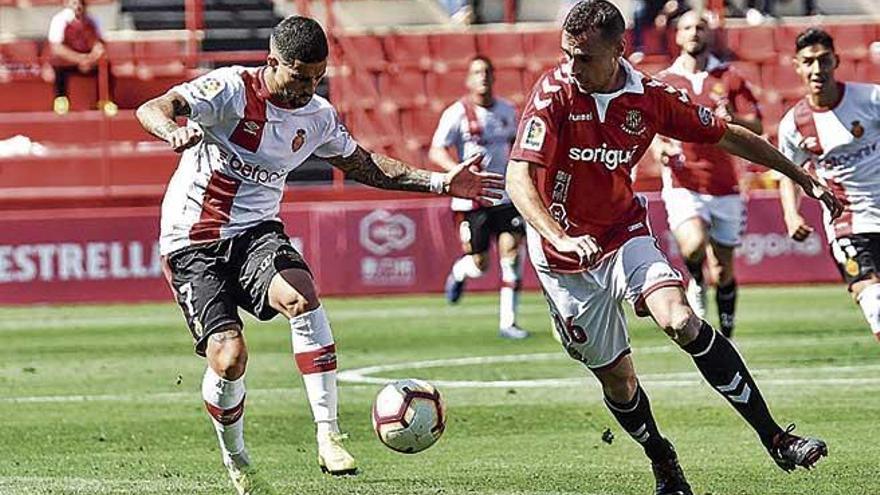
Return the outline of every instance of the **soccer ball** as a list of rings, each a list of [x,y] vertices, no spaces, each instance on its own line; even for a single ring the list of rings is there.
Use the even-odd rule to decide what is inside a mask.
[[[436,442],[444,431],[446,418],[443,400],[438,390],[428,382],[416,379],[404,379],[388,383],[377,395],[372,408],[372,423],[379,440],[388,447],[398,452],[411,454],[425,450]]]

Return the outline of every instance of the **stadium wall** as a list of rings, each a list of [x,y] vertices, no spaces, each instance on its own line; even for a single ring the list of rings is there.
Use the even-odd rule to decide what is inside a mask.
[[[157,243],[159,212],[157,208],[98,208],[88,209],[7,212],[0,215],[0,304],[85,303],[169,300],[170,294],[162,275]],[[296,203],[284,206],[281,216],[295,245],[308,258],[322,294],[352,296],[400,293],[439,293],[451,263],[460,254],[456,232],[446,199],[433,198],[425,200]],[[778,200],[774,193],[760,193],[750,199],[748,229],[737,258],[738,280],[745,284],[777,284],[839,281],[839,276],[828,255],[824,235],[814,235],[806,243],[795,243],[785,235]],[[651,197],[651,222],[663,249],[678,263],[662,205],[657,197]],[[490,274],[470,284],[468,290],[496,290],[500,281],[494,262]],[[805,205],[805,216],[814,226],[821,223],[819,207],[812,202]],[[524,287],[536,290],[537,283],[532,269],[527,268]]]

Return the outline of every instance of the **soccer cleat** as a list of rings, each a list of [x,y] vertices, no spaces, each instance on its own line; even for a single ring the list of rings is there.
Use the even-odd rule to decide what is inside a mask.
[[[224,464],[227,469],[232,483],[239,495],[275,495],[275,491],[266,481],[261,478],[251,464],[246,450],[234,455],[223,453]]]
[[[456,304],[460,299],[464,291],[465,282],[456,280],[451,273],[450,273],[445,282],[445,294],[447,301],[451,304]]]
[[[795,428],[795,424],[790,424],[785,430],[774,437],[769,453],[778,466],[786,472],[793,471],[799,466],[810,470],[820,459],[828,454],[827,444],[820,439],[809,437],[800,437],[791,433]]]
[[[514,340],[521,340],[526,338],[530,335],[528,331],[522,329],[515,325],[510,326],[499,329],[499,336],[502,338]]]
[[[336,476],[343,475],[353,475],[357,473],[356,461],[346,449],[343,445],[343,440],[347,439],[347,435],[334,432],[330,432],[325,435],[318,435],[318,462],[319,466],[323,472]]]
[[[694,279],[690,279],[686,292],[687,300],[694,312],[699,318],[704,319],[706,315],[707,298],[706,287],[697,283]]]
[[[668,458],[659,462],[652,462],[652,469],[656,482],[655,495],[693,495],[691,488],[687,481],[679,463],[674,449],[669,442],[670,454]]]

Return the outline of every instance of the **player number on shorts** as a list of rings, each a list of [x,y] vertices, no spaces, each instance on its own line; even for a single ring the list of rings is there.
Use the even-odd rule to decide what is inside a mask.
[[[184,283],[178,290],[182,298],[182,301],[188,314],[191,318],[195,318],[195,312],[192,303],[192,287],[191,283]]]
[[[583,344],[587,342],[588,338],[586,331],[580,326],[574,324],[574,318],[570,317],[564,320],[557,314],[553,314],[557,328],[560,332],[566,334],[563,336],[568,338],[572,343]]]

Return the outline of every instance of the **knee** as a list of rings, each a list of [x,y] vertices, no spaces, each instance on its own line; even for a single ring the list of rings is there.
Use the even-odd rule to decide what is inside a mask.
[[[310,274],[298,269],[295,273],[282,274],[276,275],[269,289],[269,299],[271,307],[284,314],[288,319],[318,308],[320,304],[315,287]]]
[[[206,352],[206,356],[211,367],[219,376],[227,380],[235,380],[243,376],[246,369],[248,355],[246,345],[240,329],[236,328],[228,330],[217,332],[210,336]]]
[[[606,397],[617,403],[622,404],[628,403],[634,396],[638,385],[638,381],[634,373],[616,373],[603,377],[602,382],[603,391]]]
[[[654,316],[657,323],[670,338],[680,345],[684,345],[692,341],[696,338],[701,324],[700,318],[696,316],[691,308],[686,303],[680,302],[671,305],[661,314],[655,314]]]
[[[282,292],[277,299],[277,303],[280,307],[281,311],[289,318],[294,317],[315,309],[320,305],[313,289],[311,294],[302,294],[293,289]]]
[[[483,273],[487,271],[489,267],[489,260],[488,256],[484,253],[480,253],[471,255],[473,259],[475,265],[479,271]]]
[[[706,243],[699,240],[697,240],[692,242],[684,244],[680,247],[683,256],[688,262],[697,263],[705,259]]]

